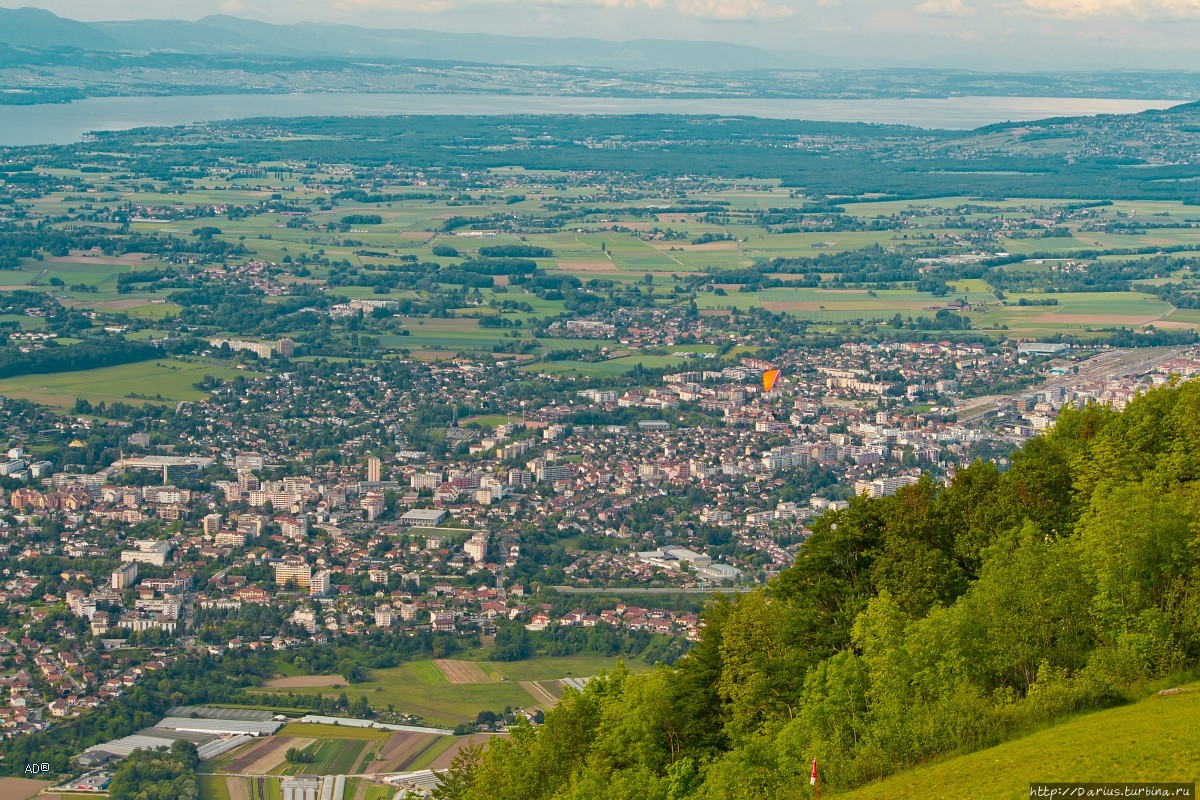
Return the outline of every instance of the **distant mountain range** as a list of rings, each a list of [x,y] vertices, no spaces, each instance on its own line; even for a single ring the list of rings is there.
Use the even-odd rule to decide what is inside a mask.
[[[801,54],[781,53],[731,43],[665,40],[610,41],[582,38],[515,37],[483,34],[456,34],[425,30],[370,29],[346,25],[311,23],[280,25],[228,16],[210,16],[194,22],[179,20],[148,20],[86,23],[62,18],[48,11],[32,8],[0,9],[0,43],[19,48],[69,48],[105,52],[156,52],[219,55],[329,57],[359,60],[370,58],[533,66],[572,66],[640,70],[677,69],[691,71],[726,71],[795,68],[826,68],[840,66],[835,59]]]

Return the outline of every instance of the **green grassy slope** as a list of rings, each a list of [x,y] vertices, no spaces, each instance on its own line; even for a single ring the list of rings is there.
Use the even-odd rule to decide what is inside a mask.
[[[1001,800],[1028,797],[1030,782],[1129,782],[1146,781],[1191,782],[1200,780],[1200,683],[1177,695],[1152,697],[1131,705],[1088,714],[1002,745],[915,769],[854,791],[837,795],[840,800],[890,800],[894,798]]]

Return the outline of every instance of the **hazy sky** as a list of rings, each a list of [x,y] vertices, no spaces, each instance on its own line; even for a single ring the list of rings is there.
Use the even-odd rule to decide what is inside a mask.
[[[29,3],[75,19],[197,18],[218,12],[276,22],[329,21],[376,27],[405,27],[515,35],[588,36],[615,39],[658,37],[734,41],[768,48],[854,57],[868,56],[918,61],[961,58],[965,67],[991,61],[1019,66],[1172,66],[1200,70],[1200,0],[186,0],[44,0]]]

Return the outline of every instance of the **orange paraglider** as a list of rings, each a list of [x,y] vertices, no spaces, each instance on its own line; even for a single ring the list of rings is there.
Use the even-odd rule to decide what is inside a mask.
[[[776,369],[764,371],[762,378],[763,380],[763,391],[768,393],[773,390],[781,374],[780,370]]]

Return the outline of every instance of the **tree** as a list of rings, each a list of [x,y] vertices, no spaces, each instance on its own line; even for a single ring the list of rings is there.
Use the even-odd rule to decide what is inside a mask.
[[[433,797],[437,800],[467,800],[471,796],[470,792],[482,755],[483,747],[481,743],[471,742],[459,748],[452,760],[448,771],[437,775],[437,784],[433,791]]]

